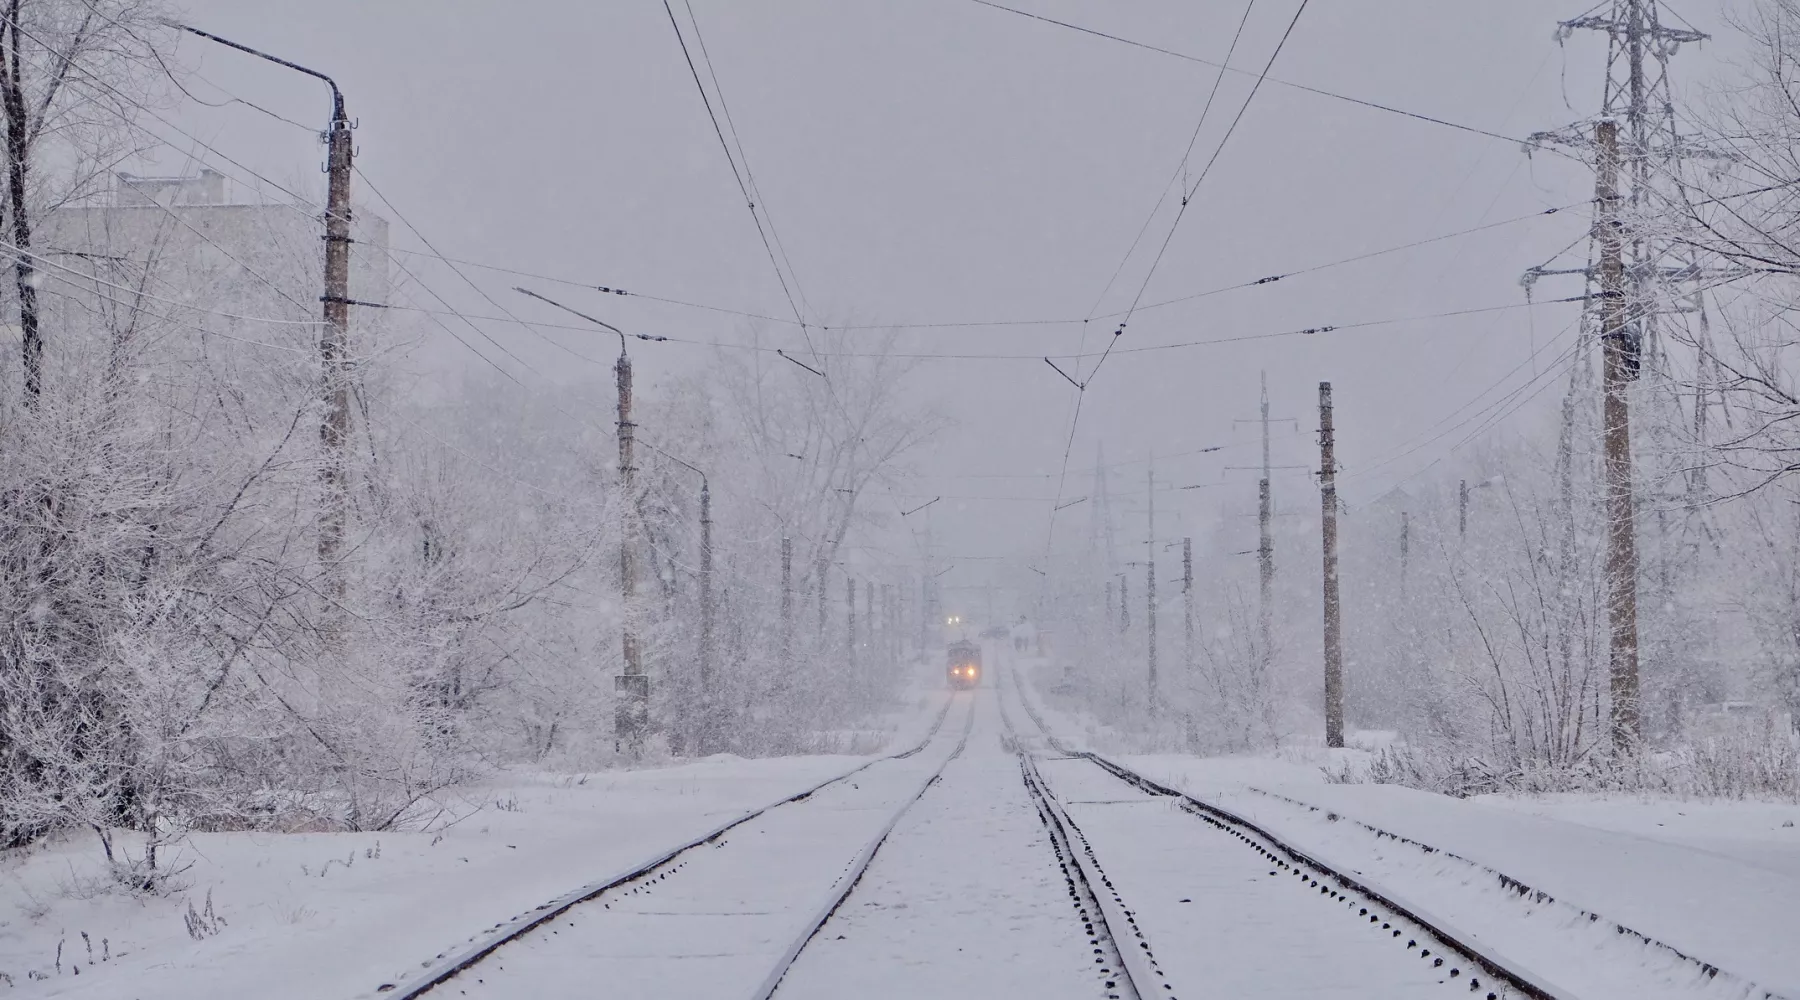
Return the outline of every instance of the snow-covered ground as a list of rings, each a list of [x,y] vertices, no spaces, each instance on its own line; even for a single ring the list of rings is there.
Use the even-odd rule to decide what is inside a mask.
[[[184,888],[162,897],[138,898],[107,891],[101,850],[94,835],[75,835],[7,857],[0,865],[0,989],[22,996],[120,998],[255,996],[275,1000],[368,995],[491,926],[572,889],[628,870],[676,843],[704,834],[730,818],[811,787],[870,759],[830,755],[754,760],[722,756],[676,765],[580,774],[510,773],[444,798],[444,815],[422,831],[390,833],[198,833],[168,852],[165,864],[185,869],[177,881]],[[884,725],[893,748],[921,740],[944,702],[941,692],[918,693]],[[137,854],[137,843],[121,838],[125,849]]]
[[[255,996],[299,1000],[360,995],[479,931],[579,885],[627,868],[673,841],[707,832],[723,818],[802,790],[861,762],[859,757],[807,757],[753,761],[719,758],[674,767],[579,776],[515,776],[505,783],[465,790],[468,817],[434,832],[371,834],[195,834],[174,854],[189,890],[156,900],[80,892],[103,878],[100,851],[92,836],[75,837],[9,862],[0,877],[0,971],[10,973],[21,995],[111,998]],[[190,905],[204,917],[209,894],[216,932],[195,940],[184,919]],[[56,969],[57,943],[62,943],[61,972]]]
[[[1539,797],[1487,796],[1478,799],[1482,804],[1675,845],[1727,858],[1791,878],[1800,878],[1800,804],[1751,801],[1687,801],[1624,796],[1555,795]]]

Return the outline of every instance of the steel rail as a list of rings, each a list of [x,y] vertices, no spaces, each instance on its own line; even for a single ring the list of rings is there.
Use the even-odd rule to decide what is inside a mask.
[[[1373,834],[1378,839],[1388,839],[1411,847],[1422,853],[1455,861],[1494,879],[1505,889],[1534,903],[1562,907],[1591,923],[1605,923],[1616,933],[1668,954],[1693,966],[1709,980],[1723,979],[1738,983],[1738,991],[1745,997],[1756,997],[1760,1000],[1788,1000],[1785,996],[1761,986],[1748,979],[1608,917],[1552,895],[1500,870],[1451,851],[1385,829],[1354,817],[1283,794],[1245,784],[1246,791],[1313,812],[1324,813],[1334,821],[1342,821]]]
[[[823,905],[803,926],[801,931],[783,953],[772,970],[751,996],[751,1000],[769,1000],[804,950],[848,898],[867,870],[877,853],[904,816],[932,785],[936,784],[949,764],[960,756],[966,747],[975,717],[973,694],[968,699],[969,709],[961,737],[956,747],[911,796],[905,799],[882,828],[860,851]]]
[[[1109,1000],[1136,1000],[1161,994],[1147,993],[1147,987],[1162,975],[1149,953],[1148,946],[1117,891],[1099,867],[1090,845],[1081,837],[1078,830],[1037,769],[1035,757],[1025,751],[1017,751],[1023,781],[1045,827],[1088,934],[1104,983]],[[1130,928],[1143,954],[1141,956],[1115,928]]]
[[[420,973],[400,983],[383,983],[374,993],[393,1000],[415,1000],[482,961],[493,952],[573,908],[650,875],[689,851],[713,842],[730,831],[777,808],[805,800],[828,787],[844,781],[883,761],[907,759],[919,753],[933,742],[945,722],[954,699],[947,699],[926,736],[915,746],[895,754],[875,758],[801,791],[741,814],[701,836],[661,852],[619,874],[586,885],[487,929],[460,951],[440,953]]]
[[[1409,949],[1419,949],[1421,958],[1433,958],[1432,941],[1437,945],[1436,962],[1442,964],[1445,950],[1461,955],[1496,984],[1534,1000],[1555,1000],[1572,996],[1497,954],[1490,946],[1476,945],[1474,936],[1450,929],[1443,920],[1427,915],[1420,907],[1400,902],[1393,894],[1363,879],[1350,875],[1283,840],[1257,824],[1225,808],[1205,802],[1157,782],[1096,753],[1072,749],[1053,734],[1026,695],[1023,684],[1014,676],[1011,683],[1024,710],[1052,747],[1067,757],[1086,760],[1114,777],[1149,794],[1171,798],[1184,810],[1232,836],[1335,901],[1348,898],[1345,891],[1353,892],[1393,915],[1381,924],[1397,938],[1405,932],[1391,925],[1397,917],[1418,930],[1408,942]],[[1359,916],[1367,916],[1372,923],[1383,919],[1366,905]],[[1500,994],[1490,989],[1484,996],[1496,1000]]]
[[[1045,826],[1092,945],[1103,975],[1113,974],[1104,984],[1109,1000],[1155,996],[1175,1000],[1139,926],[1114,885],[1100,867],[1094,851],[1038,770],[1038,757],[1022,747],[1003,693],[999,688],[997,672],[996,696],[1006,744],[1017,756],[1025,786]],[[1158,994],[1149,987],[1161,982],[1166,993]],[[1130,947],[1132,939],[1139,945],[1137,951]],[[1120,932],[1130,930],[1130,939]],[[1111,966],[1102,960],[1110,956]]]

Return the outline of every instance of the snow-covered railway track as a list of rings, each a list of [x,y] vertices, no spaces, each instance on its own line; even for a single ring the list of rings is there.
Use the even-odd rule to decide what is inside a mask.
[[[1488,920],[1475,928],[1497,938],[1518,939],[1509,949],[1522,953],[1557,953],[1569,987],[1586,996],[1601,991],[1600,979],[1616,993],[1638,997],[1702,996],[1783,1000],[1785,995],[1612,918],[1560,898],[1517,877],[1450,850],[1294,796],[1245,785],[1236,792],[1217,792],[1214,806],[1256,812],[1263,826],[1321,842],[1339,859],[1355,857],[1355,864],[1388,885],[1443,901]],[[1613,965],[1593,962],[1602,952],[1616,957]]]
[[[1109,1000],[1144,1000],[1164,995],[1152,988],[1163,976],[1147,943],[1117,890],[1099,866],[1091,845],[1068,818],[1065,810],[1045,784],[1034,757],[1027,753],[1017,754],[1024,784],[1050,837],[1072,901],[1086,933]],[[1113,928],[1132,930],[1131,939],[1124,939]]]
[[[507,946],[523,943],[547,930],[559,938],[561,932],[550,925],[597,906],[610,911],[614,899],[649,896],[655,887],[705,853],[703,849],[723,847],[729,837],[792,806],[819,800],[825,794],[846,787],[861,791],[858,778],[881,766],[894,766],[924,754],[947,738],[943,729],[954,705],[967,699],[948,698],[922,740],[906,750],[866,762],[790,796],[736,816],[703,835],[675,845],[616,875],[585,885],[475,935],[469,941],[423,962],[418,974],[378,986],[373,995],[394,1000],[415,1000],[453,983],[459,984],[458,995],[470,995],[470,985],[487,986],[481,971],[491,966],[499,968]],[[972,709],[965,708],[966,721],[956,749],[958,754],[973,718]],[[932,774],[942,772],[942,762]]]
[[[1049,730],[1015,679],[1012,693],[1055,756],[1041,756],[1031,770],[1046,796],[1059,806],[1096,868],[1105,860],[1104,887],[1130,925],[1124,958],[1139,960],[1131,973],[1143,996],[1174,996],[1179,989],[1209,993],[1300,996],[1350,985],[1389,998],[1459,995],[1491,999],[1522,996],[1543,1000],[1570,995],[1474,938],[1350,871],[1332,865],[1294,846],[1243,816],[1180,793],[1099,755],[1070,749]],[[1153,942],[1164,947],[1165,960],[1146,974]]]
[[[1013,754],[994,690],[973,690],[977,720],[968,753],[955,760],[897,826],[855,891],[833,902],[831,918],[809,933],[792,967],[780,969],[754,997],[781,1000],[838,1000],[851,985],[862,1000],[903,1000],[939,996],[1028,996],[1041,1000],[1132,1000],[1173,994],[1137,990],[1134,982],[1158,978],[1139,934],[1131,945],[1135,963],[1120,956],[1134,930],[1119,898],[1079,833],[1036,777],[1034,760]]]
[[[937,783],[950,763],[960,757],[966,749],[975,718],[972,694],[970,707],[961,738],[953,751],[919,787],[913,795],[904,800],[877,834],[868,841],[841,876],[825,902],[803,926],[752,995],[752,1000],[769,1000],[784,980],[801,954],[843,904],[862,879],[878,852],[892,834],[894,829],[931,786]]]

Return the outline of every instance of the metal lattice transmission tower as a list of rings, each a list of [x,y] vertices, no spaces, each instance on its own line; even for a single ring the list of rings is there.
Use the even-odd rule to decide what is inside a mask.
[[[1624,347],[1627,370],[1635,379],[1646,356],[1655,364],[1664,350],[1657,333],[1661,315],[1701,313],[1703,283],[1735,273],[1705,270],[1689,245],[1667,229],[1668,220],[1680,217],[1682,177],[1688,160],[1718,158],[1717,154],[1685,138],[1679,131],[1671,89],[1670,62],[1683,45],[1706,41],[1709,36],[1688,26],[1676,27],[1663,23],[1660,0],[1611,0],[1602,10],[1559,23],[1557,38],[1562,43],[1581,30],[1605,33],[1609,44],[1600,110],[1593,119],[1529,136],[1531,145],[1560,147],[1598,168],[1600,156],[1594,133],[1596,122],[1611,121],[1618,125],[1618,190],[1616,217],[1623,235],[1626,288]],[[1587,263],[1580,267],[1535,266],[1522,277],[1528,291],[1541,277],[1581,275],[1587,284],[1584,333],[1590,343],[1599,323],[1600,275],[1594,261],[1598,235],[1591,239]]]

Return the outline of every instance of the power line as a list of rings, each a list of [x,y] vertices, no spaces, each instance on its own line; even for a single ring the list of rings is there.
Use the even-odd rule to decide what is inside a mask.
[[[1141,305],[1138,311],[1148,311],[1219,294],[1271,284],[1286,279],[1344,266],[1563,212],[1588,203],[1584,200],[1351,256]],[[540,273],[433,252],[391,247],[388,254],[423,258],[602,293],[781,324],[795,325],[792,319],[728,307]],[[820,324],[817,329],[835,332],[1065,326],[1082,324],[1088,321],[1072,317],[1055,318],[874,323],[832,325]],[[1110,319],[1124,314],[1120,312],[1098,314],[1095,319]]]
[[[771,238],[790,276],[793,276],[795,289],[799,296],[802,307],[811,313],[810,304],[798,279],[797,274],[761,193],[733,118],[690,0],[684,0],[694,32],[697,46],[700,50],[731,137],[737,149],[738,159],[743,168],[749,192],[762,207],[763,213],[767,219]]]
[[[397,248],[390,252],[437,260],[447,263],[486,270],[518,277],[523,277],[612,295],[636,298],[666,304],[715,312],[775,323],[794,325],[795,320],[745,310],[624,289],[624,288],[541,274],[504,266],[420,251]],[[821,329],[856,329],[851,327],[821,327]]]
[[[1215,76],[1198,120],[1176,169],[1159,193],[1159,197],[1113,273],[1089,310],[1089,319],[1096,312],[1131,258],[1166,200],[1169,190],[1180,180],[1185,195],[1186,185],[1186,171],[1195,145],[1210,112],[1225,74],[1224,67],[1230,63],[1257,0],[1248,0],[1227,52],[1224,62]]]
[[[775,271],[784,295],[804,335],[808,325],[790,287],[788,278],[777,259],[768,231],[773,228],[772,218],[765,230],[764,219],[766,211],[758,213],[756,201],[721,126],[697,69],[682,31],[669,0],[662,0],[684,57],[733,174],[751,214],[771,265]],[[798,288],[798,279],[796,274],[793,284]],[[743,170],[748,170],[747,161]],[[811,345],[808,335],[809,350]]]
[[[497,301],[455,265],[450,265],[450,269],[488,303],[501,311],[510,321],[523,327],[537,337],[578,359],[603,366],[610,363],[581,354],[542,333],[532,325],[521,320],[507,308]],[[437,249],[427,237],[402,214],[394,203],[384,195],[358,167],[356,173],[383,204],[416,238],[436,255]],[[389,252],[385,255],[405,274],[448,308],[448,303],[415,276]],[[457,312],[457,316],[513,359],[530,370],[530,366],[482,332],[464,315]]]
[[[1311,0],[1301,0],[1291,20],[1231,123],[1215,148],[1206,165],[1191,187],[1186,188],[1176,215],[1129,308],[1126,312],[1101,358],[1083,381],[1084,385],[1096,375],[1129,323],[1158,268],[1194,197],[1223,152],[1254,100],[1268,74],[1293,32]]]
[[[1248,71],[1184,53],[1007,6],[988,0],[971,0],[977,4],[1130,46],[1233,73],[1251,75]],[[1516,144],[1525,145],[1525,140],[1475,127],[1274,77],[1267,81],[1278,85],[1384,112]]]
[[[1453,232],[1290,271],[1278,273],[1249,281],[1145,304],[1137,311],[1146,311],[1233,291],[1270,284],[1286,279],[1376,258],[1559,213],[1573,207],[1589,203],[1585,201],[1550,208],[1495,222],[1484,224]],[[1104,319],[1122,315],[1123,311],[1094,317]]]
[[[1226,344],[1321,335],[1441,319],[1538,308],[1544,306],[1587,301],[1584,296],[1554,298],[1339,323],[1232,336],[1116,349],[1113,353],[1123,355],[1181,350]],[[885,358],[939,361],[1012,361],[1042,363],[1046,355],[1014,353],[945,353],[941,352],[819,351],[820,358]],[[640,339],[652,339],[676,344],[772,355],[784,355],[780,348],[686,338],[675,335],[633,333]],[[459,312],[396,304],[385,307],[395,311],[454,316],[468,320],[527,325],[526,321],[497,316],[467,315]],[[592,327],[530,320],[528,325],[549,329],[592,332]],[[1103,352],[1049,354],[1052,359],[1072,362],[1101,357]]]
[[[1066,482],[1067,469],[1078,428],[1087,385],[1103,366],[1130,319],[1129,309],[1094,367],[1086,377],[1076,382],[1077,393],[1058,479],[1058,505]],[[1193,187],[1197,190],[1233,133],[1287,40],[1310,0],[1301,0],[1299,7],[1254,86],[1215,149],[1212,157]],[[1185,213],[1193,192],[1185,187],[1181,204],[1162,245],[1132,303],[1131,310],[1135,310]],[[1053,506],[1049,516],[1046,540],[1045,557],[1049,555],[1053,543],[1056,514],[1060,506]],[[1080,346],[1085,349],[1085,328]],[[989,0],[977,0],[984,3]]]

